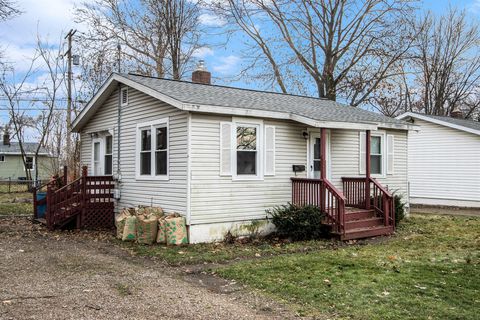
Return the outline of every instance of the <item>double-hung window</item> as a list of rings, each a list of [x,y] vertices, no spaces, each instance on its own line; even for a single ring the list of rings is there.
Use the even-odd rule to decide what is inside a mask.
[[[113,167],[113,140],[111,135],[107,135],[106,137],[105,135],[105,144],[104,165],[104,174],[107,175],[112,175]]]
[[[271,176],[275,175],[275,127],[270,125],[264,125],[262,120],[243,118],[233,118],[231,122],[220,122],[220,176],[231,176],[233,180],[261,180],[266,176]]]
[[[25,159],[25,163],[26,169],[31,170],[35,169],[34,168],[34,157],[30,156],[26,156]]]
[[[370,170],[372,175],[379,177],[383,177],[388,174],[394,174],[394,135],[379,131],[377,132],[372,132],[370,140]],[[366,160],[366,136],[364,132],[361,132],[359,136],[360,140],[359,142],[360,148],[360,162],[359,160],[360,167],[359,174],[365,174]]]
[[[136,175],[137,179],[168,179],[168,174],[169,156],[168,150],[169,138],[168,119],[160,119],[162,120],[139,124],[137,126],[137,154],[136,158],[137,164],[137,173]]]
[[[244,125],[238,125],[236,128],[236,175],[251,175],[256,176],[258,172],[258,157],[259,153],[257,149],[257,138],[258,126]]]
[[[371,174],[375,174],[380,175],[383,173],[383,147],[382,136],[371,136],[371,145],[370,160]]]

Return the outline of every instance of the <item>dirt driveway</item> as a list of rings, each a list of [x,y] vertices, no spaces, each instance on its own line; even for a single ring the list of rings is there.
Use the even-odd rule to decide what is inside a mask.
[[[258,319],[284,319],[294,317],[288,311],[265,298],[243,290],[226,293],[222,293],[202,284],[202,280],[193,276],[188,276],[180,270],[152,260],[132,256],[102,238],[102,234],[82,233],[50,233],[38,225],[33,225],[26,218],[0,218],[0,319]]]

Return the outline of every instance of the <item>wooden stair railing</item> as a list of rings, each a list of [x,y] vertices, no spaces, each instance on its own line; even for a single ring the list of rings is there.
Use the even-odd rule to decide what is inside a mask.
[[[52,188],[52,186],[47,186],[47,208],[46,215],[47,227],[50,229],[61,226],[70,220],[75,216],[82,212],[84,205],[84,192],[85,178],[83,176],[56,190]],[[80,223],[77,219],[77,225]]]
[[[345,232],[345,202],[346,200],[342,192],[333,186],[330,181],[319,179],[297,178],[291,178],[292,184],[292,203],[296,205],[313,205],[318,207],[326,215],[327,223],[331,224],[335,233],[342,234]]]
[[[395,215],[393,195],[375,179],[373,178],[368,179],[364,177],[342,177],[343,185],[343,189],[346,199],[346,205],[349,206],[363,209],[367,208],[367,201],[375,212],[377,216],[384,218],[384,225],[395,228]],[[366,191],[367,184],[369,184],[370,194],[369,199],[366,199]]]

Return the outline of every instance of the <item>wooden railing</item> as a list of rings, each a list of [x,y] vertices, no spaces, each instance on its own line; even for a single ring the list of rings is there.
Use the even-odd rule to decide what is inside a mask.
[[[395,215],[393,195],[376,180],[372,178],[368,179],[364,177],[342,177],[343,184],[343,188],[346,199],[346,205],[363,209],[368,208],[374,209],[377,215],[383,217],[385,226],[391,226],[395,227]]]
[[[344,225],[345,217],[345,196],[327,180],[302,178],[291,178],[292,182],[292,203],[298,205],[310,205],[317,206],[326,215],[327,223],[329,223],[333,226],[334,232],[341,233],[345,231]]]
[[[56,190],[52,189],[52,187],[48,185],[47,192],[47,208],[46,215],[47,227],[51,229],[67,220],[74,215],[80,213],[80,212],[84,206],[84,183],[85,177],[81,177]]]
[[[393,195],[381,185],[378,181],[374,179],[369,179],[372,184],[371,192],[372,204],[374,209],[378,215],[383,216],[385,226],[393,226],[395,229],[395,212]]]
[[[352,178],[342,178],[343,184],[343,193],[346,199],[346,206],[356,207],[361,208],[365,208],[365,196],[366,192],[365,190],[367,178],[363,177],[356,177]]]
[[[34,216],[37,217],[37,205],[46,204],[45,220],[48,228],[53,229],[59,227],[70,221],[75,215],[76,221],[76,227],[79,228],[92,226],[97,227],[111,227],[113,224],[113,190],[115,186],[112,176],[87,176],[87,170],[84,166],[81,177],[63,186],[62,185],[67,179],[53,180],[47,184],[36,189],[37,190],[46,187],[47,194],[44,200],[36,200],[36,191],[34,194]]]

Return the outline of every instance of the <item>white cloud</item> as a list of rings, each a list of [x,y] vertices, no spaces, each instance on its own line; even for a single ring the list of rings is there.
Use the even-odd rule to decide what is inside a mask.
[[[216,72],[223,74],[230,74],[234,72],[238,67],[241,59],[237,56],[231,55],[228,56],[219,58],[220,64],[214,66],[213,69]]]
[[[212,56],[214,55],[214,51],[211,48],[207,47],[201,47],[196,49],[195,49],[193,53],[192,54],[193,57],[200,58],[204,58],[208,56]]]
[[[199,19],[200,23],[206,26],[215,27],[219,27],[224,26],[227,22],[226,20],[216,15],[207,13],[206,13],[199,15]]]

